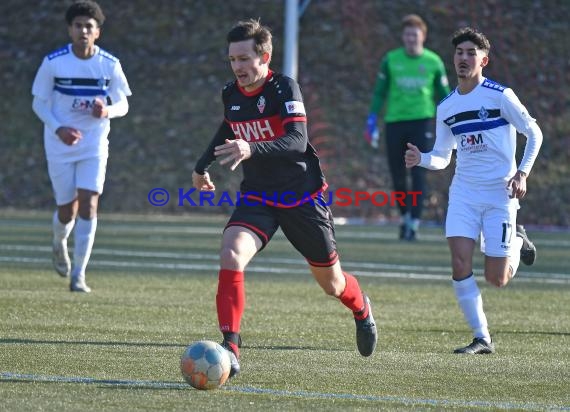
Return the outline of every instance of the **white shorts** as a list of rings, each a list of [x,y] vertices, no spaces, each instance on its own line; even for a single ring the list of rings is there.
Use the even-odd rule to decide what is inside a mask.
[[[446,221],[446,237],[463,237],[470,238],[476,241],[481,234],[481,250],[486,256],[495,257],[506,257],[510,256],[512,241],[516,235],[516,220],[518,207],[518,201],[497,202],[497,205],[476,202],[474,196],[464,195],[450,197]]]
[[[93,191],[102,194],[103,188],[106,173],[107,157],[94,157],[78,161],[65,163],[48,161],[48,171],[51,181],[57,206],[69,204],[77,197],[77,189],[83,189]]]

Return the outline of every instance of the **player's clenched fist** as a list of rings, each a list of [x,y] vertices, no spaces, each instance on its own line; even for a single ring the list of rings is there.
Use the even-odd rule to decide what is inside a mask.
[[[105,104],[102,99],[99,98],[95,98],[93,102],[92,115],[97,118],[104,118],[108,117],[108,109],[107,109]]]
[[[418,165],[420,163],[421,159],[421,153],[418,148],[414,145],[410,143],[407,143],[408,150],[406,150],[404,158],[405,162],[406,168],[411,168]]]
[[[77,143],[82,137],[82,135],[80,131],[74,128],[70,127],[59,127],[56,132],[57,136],[67,145],[73,145]]]
[[[192,180],[193,186],[197,189],[201,191],[215,191],[215,186],[213,182],[212,182],[208,173],[206,172],[202,175],[194,171],[192,174]]]

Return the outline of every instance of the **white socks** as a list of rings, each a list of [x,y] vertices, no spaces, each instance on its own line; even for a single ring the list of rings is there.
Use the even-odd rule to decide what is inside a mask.
[[[59,221],[57,209],[53,216],[52,222],[53,230],[53,239],[54,243],[61,243],[66,240],[67,240],[75,224],[75,220],[72,220],[66,224]]]
[[[95,237],[95,233],[97,225],[97,219],[96,217],[90,220],[85,220],[79,217],[78,217],[75,229],[74,238],[75,243],[74,252],[74,264],[72,272],[72,277],[84,277],[86,267],[90,257]]]
[[[457,301],[464,315],[465,319],[472,330],[475,338],[484,338],[489,344],[491,340],[486,316],[483,310],[483,306],[481,294],[476,282],[475,277],[472,272],[468,277],[459,281],[452,280],[453,285]],[[512,271],[511,277],[515,277],[520,261],[520,253],[523,243],[523,239],[517,236],[512,240],[512,253],[508,260]],[[481,246],[483,252],[484,250],[484,239],[482,239]]]
[[[470,276],[460,281],[452,280],[455,293],[458,303],[464,315],[465,319],[471,328],[473,332],[474,337],[479,338],[484,338],[489,344],[491,340],[486,317],[483,308],[482,298],[474,276],[472,273]]]

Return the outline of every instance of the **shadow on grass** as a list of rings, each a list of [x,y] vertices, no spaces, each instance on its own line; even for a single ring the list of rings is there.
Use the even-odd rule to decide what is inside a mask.
[[[187,343],[166,343],[144,342],[125,342],[111,341],[107,342],[99,341],[92,341],[54,340],[37,340],[31,339],[9,338],[0,338],[0,345],[5,344],[30,344],[34,345],[39,344],[44,344],[48,345],[53,344],[89,345],[102,346],[122,346],[145,347],[178,347],[183,348],[187,346]]]
[[[280,345],[242,345],[241,348],[249,349],[268,350],[274,350],[293,351],[297,350],[316,351],[328,351],[335,352],[348,351],[348,349],[338,348],[324,347],[300,346],[286,345],[288,346]]]
[[[495,335],[536,335],[559,336],[570,336],[570,332],[563,332],[549,331],[551,332],[543,331],[515,331],[499,330],[495,333],[492,334]]]
[[[188,346],[188,343],[167,343],[145,342],[123,342],[111,341],[107,342],[99,341],[93,341],[55,340],[39,340],[31,339],[9,338],[0,338],[0,345],[5,344],[54,345],[68,344],[71,345],[84,345],[107,346],[157,347],[175,347],[184,348]],[[335,351],[333,352],[344,351],[340,348],[329,348],[305,346],[281,345],[243,345],[242,348],[250,349],[273,350],[297,350],[320,351]]]
[[[558,336],[570,336],[570,332],[546,331],[540,331],[508,330],[494,329],[491,334],[494,336],[503,335],[525,335],[530,336],[535,335]],[[423,330],[413,329],[407,329],[403,328],[398,330],[402,332],[420,334],[430,333],[439,334],[450,334],[461,333],[462,331],[455,330],[451,329],[427,329]]]
[[[6,372],[0,372],[0,384],[5,383],[50,384],[56,383],[81,384],[93,384],[103,388],[126,389],[166,389],[186,390],[191,387],[183,382],[129,380],[109,379],[99,379],[83,377],[51,376],[47,376],[27,374],[17,374]]]

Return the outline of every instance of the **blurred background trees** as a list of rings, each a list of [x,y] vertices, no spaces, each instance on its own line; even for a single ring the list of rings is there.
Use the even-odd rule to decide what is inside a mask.
[[[484,32],[492,42],[491,61],[484,75],[512,88],[539,123],[545,135],[543,147],[529,181],[529,193],[521,203],[520,222],[525,224],[568,226],[570,222],[570,97],[570,47],[567,41],[570,2],[563,0],[448,0],[434,1],[312,0],[303,15],[299,27],[299,78],[308,109],[310,138],[319,151],[331,189],[346,187],[356,190],[392,190],[383,145],[375,152],[366,145],[362,136],[379,60],[386,51],[400,45],[400,19],[405,13],[419,13],[430,25],[426,45],[444,58],[452,88],[456,83],[452,61],[451,35],[458,27],[470,25]],[[190,189],[192,168],[222,119],[221,87],[233,77],[226,58],[225,34],[238,19],[257,18],[274,30],[273,70],[281,70],[283,47],[284,1],[235,2],[222,0],[117,1],[99,0],[107,17],[99,44],[120,59],[133,91],[129,115],[112,121],[110,156],[105,191],[101,201],[101,211],[156,213],[202,213],[228,211],[220,208],[178,207],[175,201],[159,209],[148,204],[147,195],[153,187],[162,187],[175,194],[179,188]],[[0,6],[0,194],[0,207],[50,209],[54,206],[43,150],[42,125],[31,110],[31,83],[44,55],[69,41],[63,15],[70,1],[37,0],[31,1],[4,0]],[[430,173],[425,219],[440,223],[444,216],[452,167],[444,171]],[[335,215],[372,221],[396,218],[396,210],[368,206],[333,208]],[[216,166],[210,170],[219,190],[236,191],[242,174]],[[519,160],[526,140],[520,135]]]

